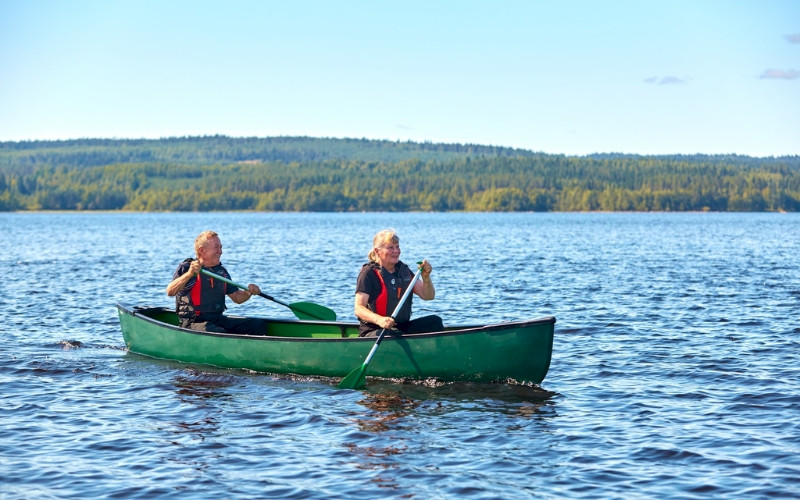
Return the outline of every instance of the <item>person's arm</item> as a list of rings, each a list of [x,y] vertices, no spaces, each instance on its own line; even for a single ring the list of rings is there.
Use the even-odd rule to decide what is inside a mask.
[[[228,295],[231,299],[231,300],[237,304],[243,303],[250,299],[252,295],[257,295],[261,293],[260,289],[257,285],[253,284],[248,284],[248,290],[240,289]]]
[[[198,275],[202,266],[198,260],[193,260],[187,272],[173,279],[166,287],[166,292],[168,296],[174,296],[185,288],[185,287],[190,280]]]
[[[389,329],[395,327],[395,322],[390,316],[382,316],[372,311],[368,308],[369,294],[358,292],[355,295],[355,301],[354,310],[356,317],[366,322],[375,324],[382,328],[386,328]]]
[[[435,297],[435,289],[430,276],[433,268],[427,260],[423,260],[422,265],[422,272],[420,278],[415,285],[413,291],[417,295],[424,300],[433,300]]]

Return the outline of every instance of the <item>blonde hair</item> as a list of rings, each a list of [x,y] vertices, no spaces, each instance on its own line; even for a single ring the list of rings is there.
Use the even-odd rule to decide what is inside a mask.
[[[380,246],[388,244],[399,244],[399,238],[395,229],[390,228],[378,232],[373,238],[373,247],[368,254],[368,258],[370,262],[380,263],[379,262],[376,250]]]
[[[196,256],[199,256],[200,249],[203,247],[208,240],[219,236],[215,231],[206,230],[199,234],[195,240],[194,244],[195,252]]]

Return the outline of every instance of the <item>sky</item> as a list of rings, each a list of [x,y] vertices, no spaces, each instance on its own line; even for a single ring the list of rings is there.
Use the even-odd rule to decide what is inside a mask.
[[[484,1],[180,0],[0,0],[0,141],[50,140],[84,138],[152,138],[222,134],[237,137],[302,136],[492,145],[569,155],[601,153],[658,154],[737,154],[762,157],[800,154],[800,0],[488,0]]]

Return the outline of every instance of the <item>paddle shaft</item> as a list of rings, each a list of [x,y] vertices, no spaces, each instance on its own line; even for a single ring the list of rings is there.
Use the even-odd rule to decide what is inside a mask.
[[[395,319],[400,310],[420,276],[422,271],[421,266],[414,276],[410,284],[404,293],[392,314],[392,319]],[[364,363],[364,367],[369,363],[381,342],[385,334],[386,328],[383,328],[379,334],[375,344],[373,346]]]
[[[222,276],[216,274],[206,269],[201,269],[201,272],[206,275],[232,285],[244,290],[248,290],[248,287],[237,283]],[[291,308],[290,305],[263,293],[257,294],[267,299]]]
[[[336,314],[332,309],[316,304],[308,302],[303,302],[288,304],[262,292],[257,295],[287,307],[300,319],[307,320],[336,321]],[[203,268],[201,272],[211,277],[240,288],[247,290],[247,287],[225,278]]]

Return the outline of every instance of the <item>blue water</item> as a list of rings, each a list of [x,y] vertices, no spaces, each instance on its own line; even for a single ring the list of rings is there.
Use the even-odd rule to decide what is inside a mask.
[[[748,498],[800,497],[800,214],[208,214],[22,213],[0,215],[2,286],[0,320],[0,498],[504,498]],[[430,259],[438,297],[432,302],[415,301],[415,314],[440,314],[450,325],[557,316],[552,366],[541,387],[457,384],[426,386],[372,381],[363,392],[336,389],[335,381],[223,370],[154,360],[125,352],[114,303],[173,305],[163,291],[180,259],[191,256],[193,238],[205,228],[219,231],[224,245],[223,261],[236,281],[258,283],[266,293],[288,302],[310,300],[333,308],[341,318],[351,319],[355,278],[375,232],[389,226],[399,230],[404,260]],[[283,306],[255,298],[229,312],[292,317]]]

